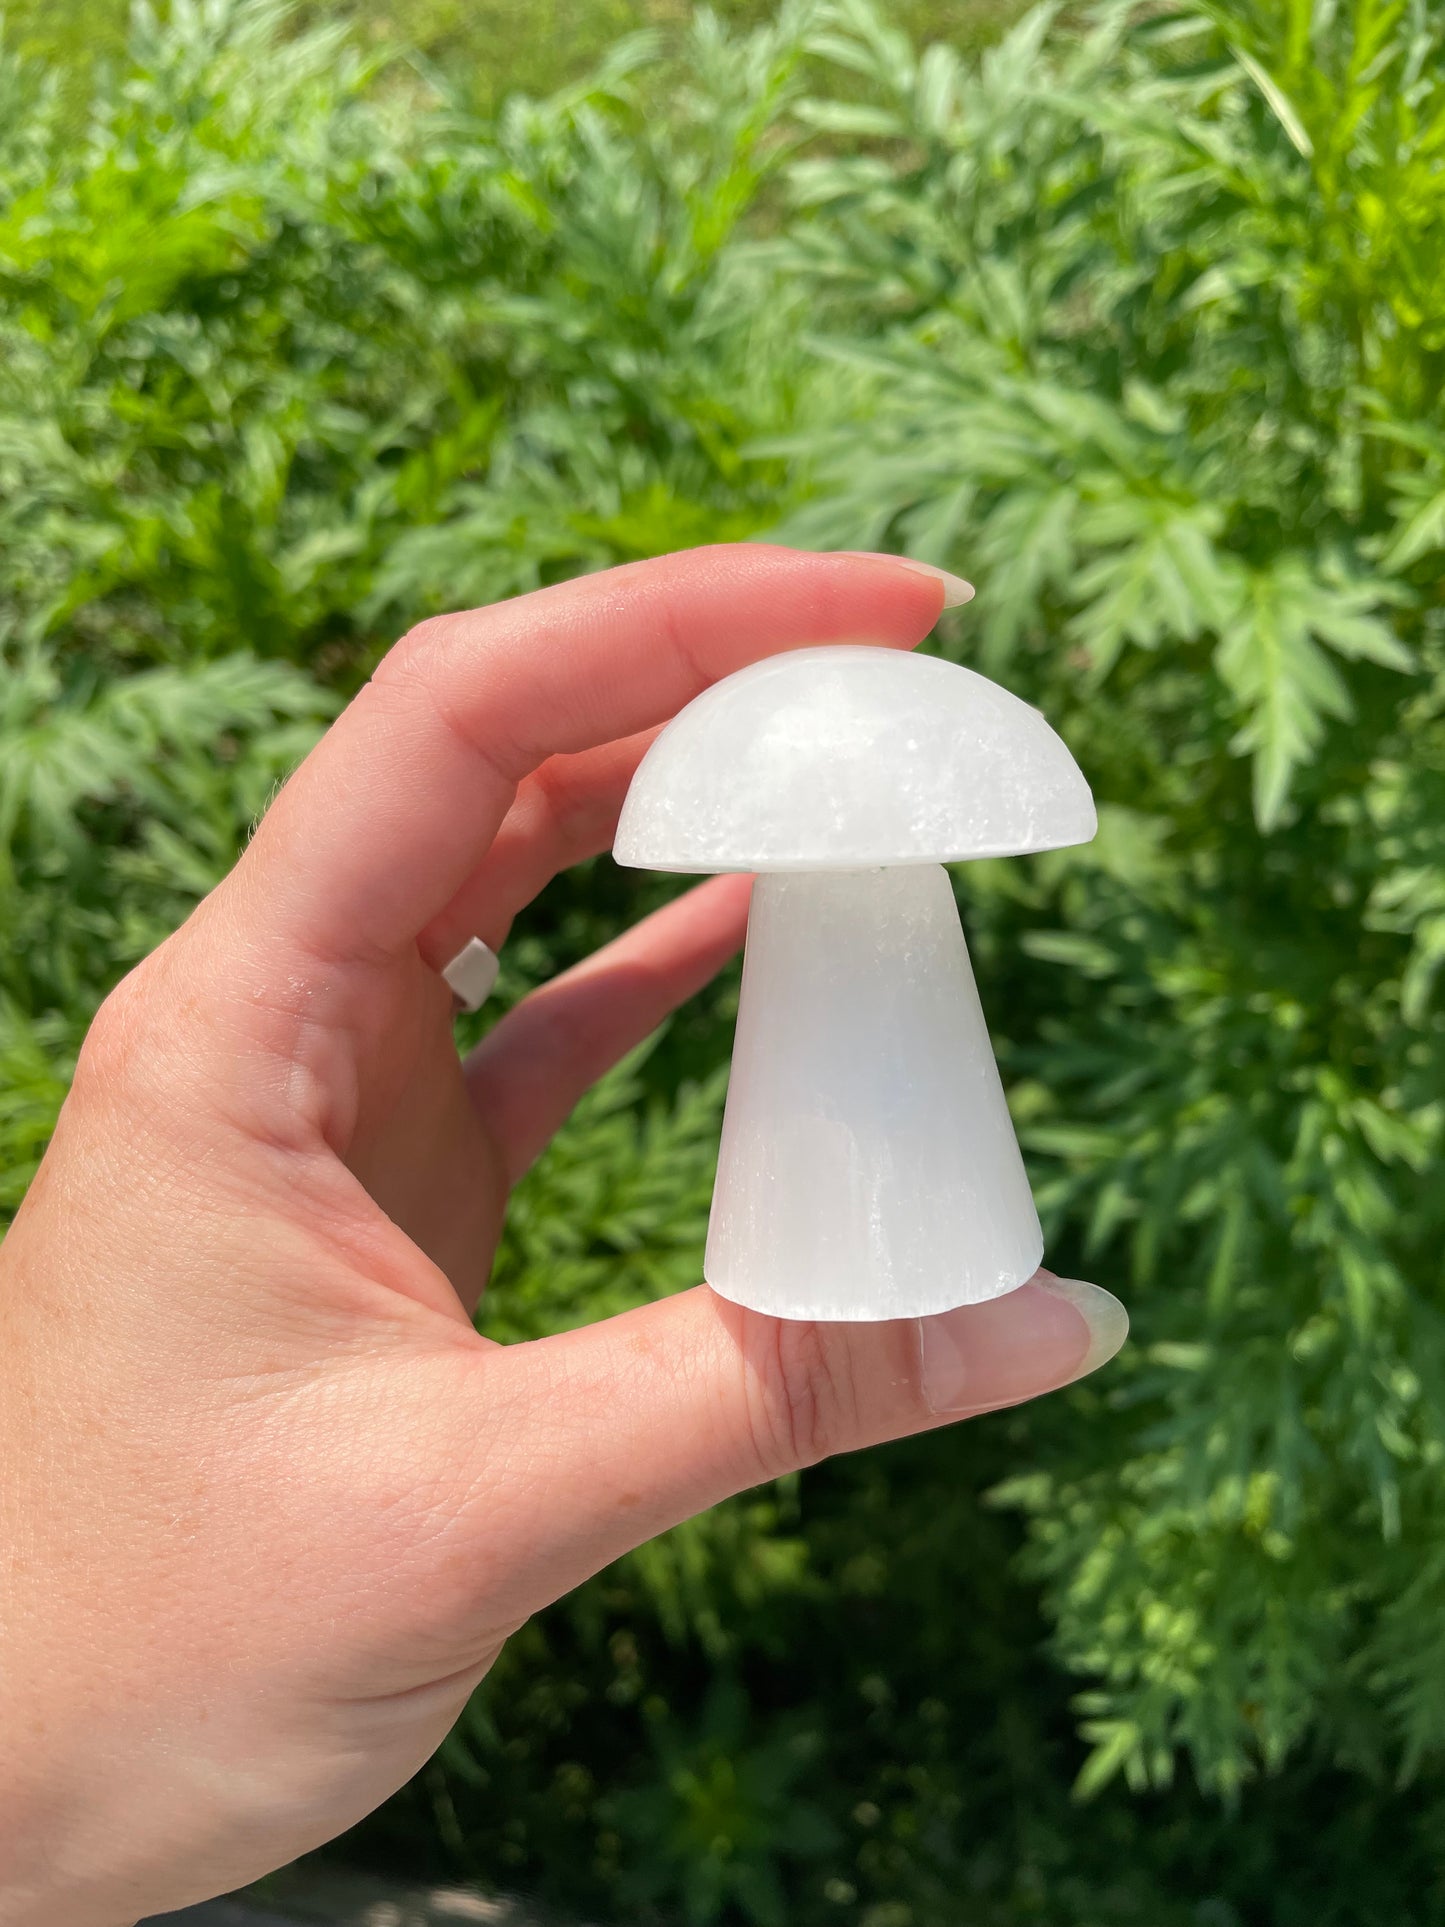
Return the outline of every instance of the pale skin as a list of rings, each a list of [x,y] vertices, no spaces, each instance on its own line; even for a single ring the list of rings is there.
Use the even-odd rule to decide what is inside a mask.
[[[886,559],[746,547],[668,556],[420,626],[404,639],[280,794],[236,868],[180,929],[116,989],[95,1020],[50,1150],[0,1254],[0,1916],[8,1927],[115,1927],[237,1886],[338,1834],[426,1761],[514,1628],[628,1548],[732,1493],[819,1460],[1053,1390],[1098,1363],[1111,1300],[1040,1277],[1000,1300],[927,1321],[868,1326],[788,1324],[741,1312],[702,1287],[576,1332],[503,1348],[472,1330],[510,1190],[591,1082],[712,976],[742,941],[748,880],[706,882],[520,1004],[461,1062],[440,967],[474,934],[499,949],[514,918],[559,869],[608,847],[630,774],[655,729],[710,681],[777,649],[853,640],[913,647],[940,613],[940,584]]]

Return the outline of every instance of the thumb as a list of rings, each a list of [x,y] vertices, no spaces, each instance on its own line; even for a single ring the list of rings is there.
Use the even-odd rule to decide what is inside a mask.
[[[492,1360],[508,1380],[507,1516],[530,1521],[525,1554],[510,1549],[506,1619],[519,1621],[638,1543],[740,1490],[845,1452],[1020,1402],[1071,1383],[1109,1360],[1122,1346],[1129,1324],[1123,1305],[1100,1287],[1043,1273],[1001,1298],[927,1319],[872,1323],[814,1323],[774,1319],[739,1308],[704,1286],[589,1327],[511,1348]]]

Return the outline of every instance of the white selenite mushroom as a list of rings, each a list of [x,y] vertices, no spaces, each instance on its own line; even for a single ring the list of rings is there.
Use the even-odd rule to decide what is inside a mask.
[[[717,1293],[756,1310],[792,1319],[872,1320],[929,1315],[1010,1292],[1038,1268],[1042,1235],[992,1052],[945,861],[1048,850],[1090,840],[1097,826],[1091,792],[1067,748],[1039,712],[981,675],[940,660],[871,646],[800,649],[750,666],[703,692],[664,729],[640,763],[622,812],[613,853],[622,865],[683,872],[757,872],[704,1274]]]

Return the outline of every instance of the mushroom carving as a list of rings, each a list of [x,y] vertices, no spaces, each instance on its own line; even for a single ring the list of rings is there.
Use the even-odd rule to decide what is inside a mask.
[[[707,689],[664,728],[639,765],[623,807],[613,853],[620,864],[672,872],[757,872],[704,1272],[712,1289],[743,1306],[788,1319],[869,1320],[924,1316],[1002,1295],[1032,1276],[1042,1256],[1042,1236],[985,1023],[945,862],[1050,849],[1089,841],[1097,826],[1091,792],[1067,748],[1038,711],[979,674],[938,659],[855,645],[803,649],[755,663]]]

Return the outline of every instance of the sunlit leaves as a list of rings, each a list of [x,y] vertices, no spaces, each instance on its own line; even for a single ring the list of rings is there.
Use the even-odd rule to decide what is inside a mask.
[[[1224,683],[1249,717],[1235,744],[1253,756],[1255,814],[1263,830],[1273,829],[1282,818],[1294,770],[1310,759],[1322,740],[1327,719],[1350,719],[1353,707],[1348,685],[1327,650],[1347,660],[1365,660],[1398,670],[1410,669],[1412,658],[1380,615],[1381,589],[1370,583],[1327,584],[1318,579],[1303,556],[1286,550],[1267,570],[1251,571],[1214,657]]]
[[[1434,1563],[1445,1427],[1442,1133],[1445,1129],[1445,434],[1439,373],[1445,291],[1445,58],[1435,9],[1352,0],[1033,13],[980,59],[916,45],[867,0],[793,8],[751,34],[700,18],[684,41],[630,38],[592,81],[478,116],[450,75],[373,71],[336,28],[286,28],[270,0],[188,0],[165,25],[143,15],[132,65],[82,141],[61,137],[37,79],[0,64],[0,1143],[7,1210],[39,1154],[77,1038],[101,994],[215,879],[334,701],[417,616],[693,542],[774,535],[824,547],[899,548],[963,570],[980,595],[940,625],[940,646],[1001,676],[1060,727],[1100,795],[1101,836],[1089,849],[963,871],[964,916],[1055,1262],[1120,1285],[1136,1340],[1104,1379],[978,1430],[1017,1469],[1000,1496],[1024,1514],[1058,1658],[1079,1676],[1084,1793],[1195,1780],[1227,1796],[1293,1758],[1429,1776],[1445,1759]],[[778,1855],[687,1890],[698,1917],[835,1917],[951,1927],[979,1861],[962,1733],[899,1720],[871,1758],[894,1679],[948,1666],[970,1627],[998,1671],[1019,1639],[1013,1607],[979,1605],[1007,1560],[963,1560],[959,1440],[836,1475],[875,1482],[873,1511],[835,1521],[840,1596],[867,1605],[894,1672],[867,1685],[867,1800],[828,1899]],[[493,1332],[525,1340],[696,1278],[728,1034],[713,1014],[589,1098],[520,1191],[500,1263]],[[765,1500],[629,1565],[564,1609],[601,1670],[593,1701],[635,1709],[665,1662],[780,1662],[819,1703],[843,1692],[798,1616],[822,1530]],[[713,1726],[660,1717],[656,1762],[676,1783],[588,1835],[615,1880],[624,1846],[657,1854],[674,1905],[699,1823],[745,1831],[809,1809],[774,1729],[739,1738],[730,1711]],[[589,948],[631,912],[627,887],[605,865],[560,886],[508,945],[508,995]],[[536,1634],[504,1766],[541,1759],[587,1693]],[[438,1800],[454,1845],[493,1824],[478,1787],[504,1751],[479,1703]],[[1025,1653],[1037,1698],[1003,1804],[1017,1813],[1056,1769],[1060,1677]],[[571,1752],[528,1809],[549,1843],[601,1807]],[[495,1822],[503,1863],[567,1887],[575,1851],[521,1847]],[[1120,1917],[1049,1887],[1050,1919]]]

